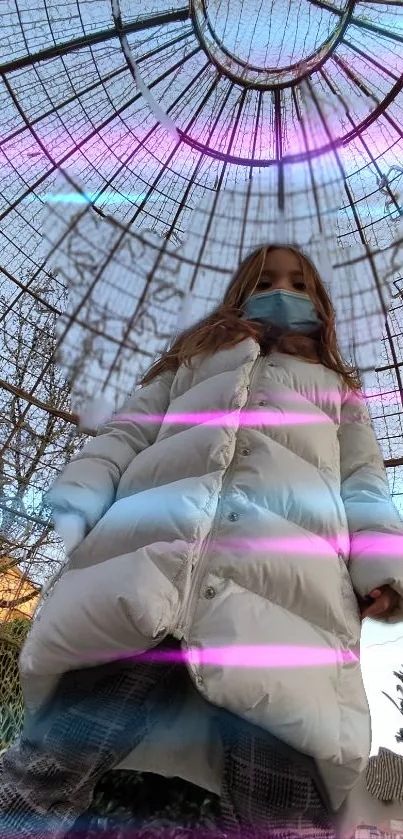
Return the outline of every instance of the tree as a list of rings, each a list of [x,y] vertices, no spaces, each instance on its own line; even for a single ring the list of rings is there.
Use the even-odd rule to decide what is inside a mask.
[[[3,571],[17,564],[31,580],[41,584],[54,573],[62,558],[60,541],[49,524],[49,515],[44,502],[44,494],[53,482],[58,472],[80,446],[72,416],[69,412],[69,389],[55,360],[57,316],[66,304],[66,292],[53,272],[47,275],[46,286],[28,275],[20,285],[25,289],[16,293],[14,285],[6,278],[0,288],[0,325],[3,351],[1,363],[0,462],[0,556],[8,559]],[[9,608],[18,606],[18,593],[11,604]]]
[[[389,696],[386,692],[382,691],[382,692],[393,704],[402,715],[403,717],[403,666],[401,672],[393,671],[393,675],[401,682],[396,687],[396,691],[399,693],[401,698],[397,701]],[[395,738],[398,743],[403,743],[403,725],[397,733]]]

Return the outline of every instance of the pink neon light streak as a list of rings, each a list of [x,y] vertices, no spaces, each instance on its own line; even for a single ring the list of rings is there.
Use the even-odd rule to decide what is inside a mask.
[[[252,551],[267,553],[275,551],[280,552],[311,556],[316,554],[323,555],[323,548],[330,544],[337,552],[340,548],[337,538],[324,536],[320,543],[318,536],[316,542],[305,537],[254,539],[241,538],[233,539],[220,539],[213,543],[216,548],[222,548],[246,553]],[[365,561],[370,561],[372,557],[378,561],[380,554],[385,560],[391,557],[401,558],[403,554],[403,533],[389,534],[384,533],[364,534],[356,533],[353,538],[354,546],[355,561],[360,560],[359,553],[365,551]],[[360,561],[364,561],[363,556]]]
[[[282,669],[333,666],[343,664],[354,664],[359,662],[359,649],[350,649],[301,646],[293,645],[234,645],[221,647],[211,647],[203,649],[193,648],[186,650],[169,650],[156,648],[138,654],[124,653],[119,658],[147,661],[169,662],[187,664],[191,666],[216,666],[252,669]]]
[[[187,425],[202,424],[222,427],[231,426],[275,425],[296,424],[329,424],[329,417],[323,415],[313,416],[309,414],[302,414],[259,410],[253,411],[245,411],[241,414],[235,408],[233,413],[225,412],[204,412],[172,413],[165,415],[122,413],[114,415],[111,421],[132,423],[141,422],[167,424],[182,424]]]

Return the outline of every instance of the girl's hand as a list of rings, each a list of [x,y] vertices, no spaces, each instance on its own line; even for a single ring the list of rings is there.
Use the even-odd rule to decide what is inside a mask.
[[[368,596],[369,597],[376,601],[369,605],[366,605],[365,601],[361,601],[361,621],[367,617],[375,619],[380,618],[384,619],[393,613],[399,602],[399,594],[392,588],[388,584],[372,590]]]

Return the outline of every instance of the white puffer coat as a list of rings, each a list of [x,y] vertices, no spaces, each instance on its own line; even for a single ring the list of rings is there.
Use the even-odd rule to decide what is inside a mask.
[[[66,468],[49,495],[56,511],[79,511],[86,521],[86,536],[70,556],[67,569],[44,604],[21,654],[20,668],[27,707],[37,707],[63,671],[96,664],[155,646],[167,633],[183,639],[183,649],[196,648],[187,669],[206,707],[221,706],[261,727],[315,759],[336,811],[366,766],[370,749],[370,717],[359,665],[360,616],[353,588],[363,597],[378,585],[389,584],[403,597],[403,526],[389,493],[381,454],[364,404],[332,370],[277,351],[263,358],[254,339],[246,339],[236,346],[162,376],[134,393],[118,417],[103,427],[98,434]],[[226,655],[203,660],[203,650],[229,647]],[[251,647],[266,648],[266,659],[257,660]],[[402,599],[395,619],[403,618]]]

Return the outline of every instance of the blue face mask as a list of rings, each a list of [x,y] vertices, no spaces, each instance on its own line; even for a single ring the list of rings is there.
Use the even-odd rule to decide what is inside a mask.
[[[307,334],[322,324],[312,301],[307,295],[287,290],[278,289],[250,296],[243,303],[244,319],[257,319],[274,324],[281,328],[298,331]]]

